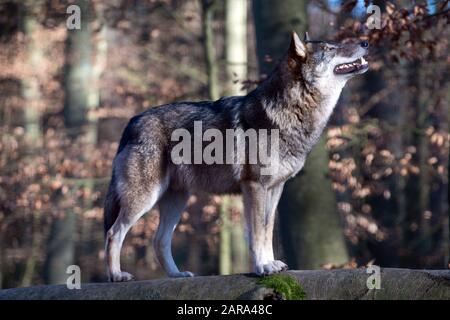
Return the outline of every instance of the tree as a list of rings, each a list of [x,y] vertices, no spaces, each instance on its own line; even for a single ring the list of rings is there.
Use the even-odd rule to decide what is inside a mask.
[[[227,84],[226,89],[228,95],[242,95],[246,93],[241,82],[247,79],[247,0],[227,0],[225,4],[225,32],[226,48],[225,46],[226,58]]]
[[[208,79],[208,92],[210,100],[217,100],[220,96],[218,78],[218,68],[216,60],[214,45],[213,29],[212,25],[215,11],[218,4],[218,0],[201,0],[202,8],[202,27],[203,35],[204,49],[206,64]]]
[[[247,93],[243,88],[242,81],[247,80],[247,6],[248,2],[245,0],[227,0],[225,4],[225,44],[227,83],[226,88],[226,95],[243,95]],[[229,238],[231,250],[227,250],[224,246],[220,251],[221,255],[225,252],[231,251],[228,258],[232,263],[228,271],[235,273],[248,272],[248,246],[245,239],[245,221],[241,216],[234,219],[230,218],[231,210],[242,201],[241,197],[224,196],[223,201],[229,210],[222,216],[224,223],[221,228],[229,228],[223,232],[229,233]]]
[[[288,265],[292,268],[317,268],[326,263],[333,263],[338,264],[345,263],[348,259],[347,251],[339,217],[336,211],[335,196],[331,188],[331,183],[327,174],[328,168],[328,154],[325,147],[325,139],[322,138],[310,155],[304,167],[297,177],[286,183],[279,205],[280,234]],[[257,55],[261,73],[268,73],[270,66],[265,62],[279,59],[288,46],[289,35],[292,30],[303,33],[307,30],[307,1],[290,0],[277,2],[260,0],[253,2],[253,7],[257,44]]]
[[[307,29],[307,1],[303,0],[289,0],[276,2],[267,0],[256,0],[252,2],[252,8],[254,19],[256,35],[257,54],[260,73],[264,74],[268,74],[274,66],[273,62],[280,58],[285,51],[289,44],[289,34],[294,30],[300,33],[304,33]]]
[[[96,121],[91,118],[88,112],[90,108],[98,106],[98,93],[93,90],[99,87],[94,85],[93,67],[91,62],[92,46],[91,41],[90,10],[92,9],[87,1],[79,0],[74,3],[80,7],[81,15],[81,29],[68,30],[66,45],[66,56],[64,85],[65,95],[63,112],[65,124],[70,137],[77,138],[85,128],[88,139],[95,143],[96,137]],[[62,216],[56,217],[52,224],[50,236],[48,242],[47,256],[44,273],[47,283],[64,283],[67,277],[66,270],[68,266],[74,264],[75,248],[75,233],[77,221],[75,212],[68,210]],[[92,181],[87,181],[88,185],[92,185]]]
[[[215,49],[214,48],[214,41],[212,24],[213,22],[214,14],[217,8],[218,2],[217,0],[202,0],[202,19],[203,41],[207,75],[208,77],[208,92],[210,100],[217,100],[220,96],[220,92],[218,74],[218,69]],[[221,203],[220,212],[221,225],[219,239],[219,273],[224,275],[231,274],[232,270],[231,240],[229,214],[230,212],[230,197],[224,196]]]
[[[41,93],[39,81],[36,72],[42,63],[43,57],[42,47],[39,43],[36,34],[39,29],[38,14],[42,5],[42,1],[25,1],[23,5],[24,14],[22,24],[22,28],[26,38],[26,62],[27,70],[30,74],[26,75],[22,81],[22,94],[25,101],[24,112],[25,132],[32,146],[36,144],[42,133],[40,121],[41,121],[40,108]]]
[[[44,269],[44,276],[47,284],[58,284],[66,282],[67,276],[66,271],[68,266],[74,264],[75,246],[75,237],[76,217],[75,213],[69,211],[64,216],[56,218],[54,220],[51,227],[50,236],[47,247],[47,255]]]
[[[27,73],[22,80],[22,95],[25,102],[24,109],[24,121],[25,133],[29,143],[30,151],[34,153],[39,145],[42,137],[41,116],[41,98],[42,96],[39,79],[39,68],[43,61],[44,57],[42,47],[38,39],[38,32],[41,27],[38,18],[43,2],[41,1],[25,1],[22,5],[23,16],[22,23],[22,29],[26,39],[26,60],[25,62]],[[31,225],[30,250],[26,263],[21,285],[26,286],[30,285],[34,276],[38,249],[40,245],[40,236],[38,228],[40,218],[40,214],[39,210],[35,210],[31,217],[32,221]]]
[[[88,2],[81,0],[75,2],[80,7],[81,15],[81,29],[68,30],[66,45],[66,58],[64,74],[64,80],[65,96],[63,112],[65,124],[70,134],[74,137],[78,135],[80,131],[88,122],[88,115],[89,107],[96,106],[91,104],[89,98],[93,94],[91,90],[92,78],[92,68],[91,57],[92,51],[90,18],[90,7]]]
[[[89,77],[89,85],[87,95],[86,107],[88,111],[86,115],[86,129],[85,131],[86,143],[88,147],[96,147],[98,140],[98,133],[99,121],[94,111],[99,108],[101,103],[100,86],[101,77],[106,68],[108,48],[107,34],[109,29],[105,18],[105,6],[101,3],[95,3],[93,8],[96,18],[93,22],[92,35],[93,41],[92,41],[94,57]],[[84,252],[93,252],[93,229],[95,225],[91,219],[83,219],[81,223],[81,240]],[[87,178],[82,183],[84,188],[90,192],[94,192],[96,187],[95,183],[95,179]],[[93,208],[93,203],[92,198],[88,197],[83,201],[84,208]],[[83,265],[80,261],[80,265],[83,269]]]

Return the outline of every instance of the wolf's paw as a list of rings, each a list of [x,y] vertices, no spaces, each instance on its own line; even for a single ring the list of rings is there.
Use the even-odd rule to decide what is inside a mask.
[[[264,270],[264,275],[271,275],[279,272],[282,270],[276,263],[275,265],[275,261],[271,261],[269,262],[263,266]]]
[[[271,262],[261,265],[257,265],[254,270],[254,273],[259,276],[262,276],[269,275],[277,273],[281,271],[281,269],[276,266]]]
[[[274,260],[276,261],[271,261],[271,263],[275,265],[275,267],[279,269],[281,271],[289,270],[288,269],[288,265],[283,262],[279,260]]]
[[[192,272],[188,271],[185,271],[181,272],[177,272],[169,274],[169,277],[176,278],[190,277],[194,277],[194,274]]]
[[[259,265],[254,266],[254,271],[253,269],[254,274],[258,275],[259,276],[263,276],[265,272],[264,271],[264,267],[266,266],[261,264]]]
[[[288,266],[283,262],[279,260],[274,260],[276,261],[269,261],[268,263],[261,265],[257,265],[255,268],[255,273],[260,276],[267,275],[271,275],[282,271],[287,270]]]
[[[110,280],[113,282],[124,282],[131,281],[135,280],[135,277],[131,274],[127,272],[118,272],[116,273],[115,273],[110,276]]]

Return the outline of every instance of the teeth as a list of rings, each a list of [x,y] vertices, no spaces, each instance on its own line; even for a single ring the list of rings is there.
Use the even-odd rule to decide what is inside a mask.
[[[368,64],[368,62],[363,58],[365,57],[362,57],[360,58],[354,62],[353,63],[349,63],[340,65],[336,68],[336,70],[340,70],[344,69],[353,68],[360,69],[362,65],[363,66]]]

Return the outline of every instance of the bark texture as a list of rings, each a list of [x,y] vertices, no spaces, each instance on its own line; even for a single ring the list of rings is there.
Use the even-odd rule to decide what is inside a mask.
[[[82,284],[80,290],[70,290],[64,285],[35,286],[35,287],[0,290],[0,300],[15,299],[138,299],[185,299],[189,300],[206,299],[222,299],[226,300],[243,299],[256,300],[283,296],[273,292],[273,289],[266,288],[258,284],[259,278],[247,275],[233,275],[229,276],[212,276],[172,279],[163,279],[122,283],[94,283]],[[290,271],[284,273],[295,278],[306,293],[306,299],[348,299],[377,300],[386,299],[390,300],[399,299],[417,300],[426,299],[450,299],[450,270],[424,270],[394,269],[386,268],[381,270],[381,289],[369,290],[366,284],[370,274],[366,273],[366,268],[355,269],[316,270]]]

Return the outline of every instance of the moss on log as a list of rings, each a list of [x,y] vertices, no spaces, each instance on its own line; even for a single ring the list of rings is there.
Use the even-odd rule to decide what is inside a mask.
[[[122,283],[90,283],[82,284],[80,289],[69,290],[65,285],[52,285],[0,290],[0,300],[17,299],[180,299],[222,299],[226,300],[243,299],[281,299],[286,297],[283,292],[275,292],[273,288],[266,288],[260,278],[248,275],[232,275],[230,276],[204,276],[191,278],[169,279],[163,279]],[[450,270],[418,270],[382,268],[380,275],[381,289],[368,289],[367,280],[370,275],[364,268],[353,269],[289,271],[283,273],[295,279],[306,294],[305,299],[407,299],[450,299]]]

